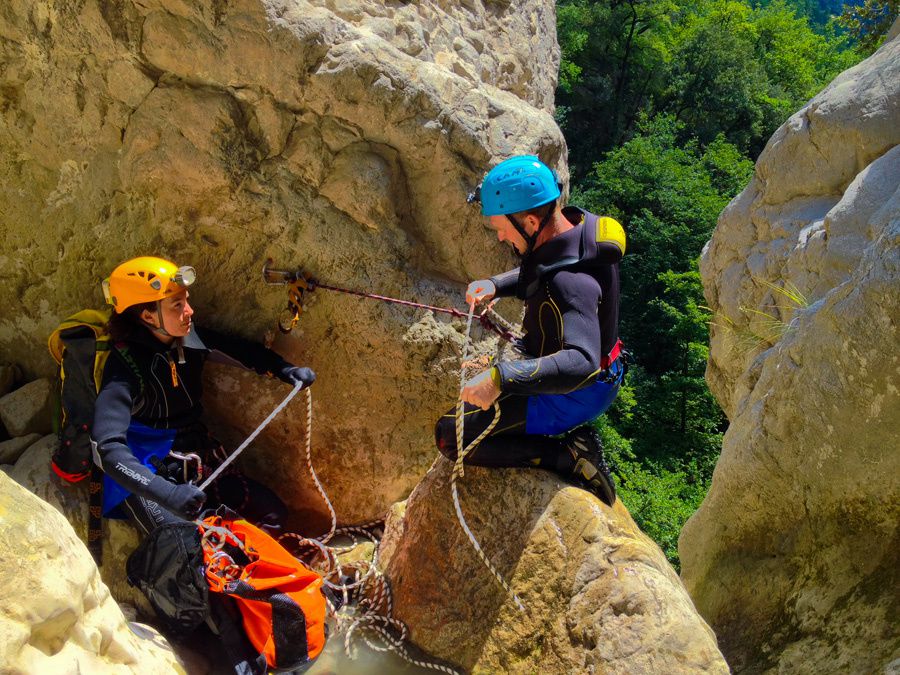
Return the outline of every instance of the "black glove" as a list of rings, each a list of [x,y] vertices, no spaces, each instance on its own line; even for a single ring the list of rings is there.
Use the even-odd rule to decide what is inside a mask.
[[[206,494],[196,486],[188,483],[189,484],[172,484],[168,494],[161,502],[162,506],[168,509],[177,515],[188,520],[193,520],[198,516],[206,500]]]
[[[300,383],[306,388],[315,382],[316,376],[312,369],[305,367],[291,366],[287,366],[280,371],[279,379],[288,384],[293,386]]]

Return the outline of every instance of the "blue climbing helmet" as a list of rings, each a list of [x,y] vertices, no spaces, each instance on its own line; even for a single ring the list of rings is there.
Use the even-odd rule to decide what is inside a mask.
[[[561,193],[556,174],[535,155],[519,155],[503,161],[488,172],[480,187],[480,198],[483,216],[508,215],[539,207],[558,199]]]

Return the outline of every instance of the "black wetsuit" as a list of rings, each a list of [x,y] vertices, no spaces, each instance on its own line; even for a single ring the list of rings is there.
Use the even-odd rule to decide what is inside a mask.
[[[515,296],[525,300],[524,334],[520,347],[526,358],[518,361],[505,361],[496,364],[500,377],[500,420],[490,435],[467,458],[467,463],[488,466],[552,465],[561,451],[561,442],[548,436],[564,433],[601,415],[615,398],[625,369],[619,357],[618,321],[619,305],[619,264],[623,251],[617,243],[597,238],[597,216],[569,206],[562,213],[576,226],[544,243],[518,268],[492,278],[497,290],[495,297]],[[452,460],[456,455],[455,408],[440,419],[435,430],[438,449]],[[467,404],[465,409],[464,444],[468,444],[483,431],[494,417],[493,407],[486,411]]]
[[[208,465],[224,458],[221,446],[206,430],[200,420],[202,412],[202,370],[208,358],[265,373],[277,374],[290,365],[274,352],[258,344],[194,326],[181,345],[184,363],[179,363],[179,352],[175,344],[169,346],[154,337],[148,329],[136,325],[134,331],[112,351],[105,365],[101,389],[97,397],[92,435],[95,441],[99,463],[104,471],[104,515],[120,516],[123,501],[126,511],[145,531],[179,518],[160,504],[172,486],[160,473],[170,473],[169,480],[182,483],[181,463],[172,464],[164,459],[170,449],[183,453],[196,452]],[[223,503],[261,524],[277,528],[286,513],[285,507],[272,491],[234,472],[216,480],[208,506]]]

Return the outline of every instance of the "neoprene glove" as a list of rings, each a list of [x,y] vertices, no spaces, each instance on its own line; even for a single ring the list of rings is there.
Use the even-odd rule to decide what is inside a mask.
[[[171,488],[165,498],[160,500],[162,505],[177,515],[188,520],[193,520],[198,516],[206,500],[206,494],[196,486],[192,484],[170,484]]]
[[[490,279],[477,280],[470,283],[466,291],[466,300],[467,304],[471,304],[473,300],[477,303],[481,303],[490,301],[496,293],[496,286]]]
[[[300,383],[306,388],[315,382],[316,376],[313,370],[306,367],[288,366],[283,368],[279,375],[279,379],[288,384],[293,385]]]

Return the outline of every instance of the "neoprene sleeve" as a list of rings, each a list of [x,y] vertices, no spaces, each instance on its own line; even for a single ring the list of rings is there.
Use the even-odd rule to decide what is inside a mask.
[[[543,393],[568,393],[588,383],[591,376],[599,371],[602,357],[600,328],[597,316],[597,309],[601,296],[600,284],[591,276],[584,273],[561,271],[552,276],[548,283],[548,298],[545,302],[546,306],[537,310],[559,314],[559,337],[563,347],[550,355],[519,361],[504,361],[496,364],[501,380],[501,392],[532,394]]]
[[[495,298],[515,296],[520,268],[516,268],[493,276],[489,278],[494,284],[496,289]]]
[[[202,326],[197,332],[200,338],[210,351],[212,359],[233,365],[237,365],[261,374],[270,373],[277,376],[283,368],[293,365],[283,359],[275,352],[256,342],[224,334]]]

